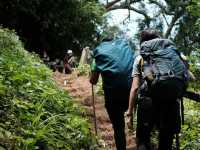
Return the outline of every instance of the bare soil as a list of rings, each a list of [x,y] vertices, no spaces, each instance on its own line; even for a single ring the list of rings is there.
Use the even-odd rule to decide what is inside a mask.
[[[65,90],[68,91],[71,96],[75,98],[75,100],[79,103],[85,108],[86,108],[86,115],[90,121],[92,126],[93,127],[92,132],[94,132],[94,123],[93,119],[94,117],[93,113],[92,100],[92,92],[91,85],[89,82],[89,78],[86,76],[78,76],[76,72],[73,73],[68,75],[66,74],[62,74],[58,72],[54,72],[54,78],[59,85]],[[103,147],[108,150],[116,150],[115,144],[114,141],[112,125],[111,124],[108,116],[104,106],[104,100],[103,96],[98,96],[100,95],[95,94],[95,105],[97,124],[97,131],[98,135],[102,141]],[[135,135],[126,128],[127,146],[127,150],[135,150],[136,148],[135,139]]]

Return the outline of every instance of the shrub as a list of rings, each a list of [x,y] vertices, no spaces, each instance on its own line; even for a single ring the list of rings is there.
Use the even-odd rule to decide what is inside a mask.
[[[183,126],[182,127],[180,139],[181,145],[180,149],[181,148],[183,150],[198,150],[200,147],[200,117],[199,119],[200,111],[199,113],[200,104],[196,102],[193,102],[189,100],[185,100],[184,105],[185,110],[184,113],[184,118],[185,122]]]
[[[79,64],[77,68],[78,74],[78,75],[82,76],[83,75],[87,75],[87,77],[90,73],[91,72],[90,65],[86,64]]]
[[[86,119],[80,118],[81,111],[72,101],[71,97],[68,96],[68,93],[59,88],[53,80],[52,77],[52,73],[42,62],[36,54],[31,54],[24,50],[23,46],[18,37],[14,32],[9,30],[0,28],[0,149],[11,149],[28,150],[41,149],[56,150],[60,149],[64,150],[87,149],[95,149],[95,141],[89,130],[89,126]]]

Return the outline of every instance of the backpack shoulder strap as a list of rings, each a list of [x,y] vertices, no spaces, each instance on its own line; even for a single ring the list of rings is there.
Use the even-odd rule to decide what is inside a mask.
[[[142,73],[143,72],[144,60],[141,56],[139,63],[140,67],[140,72]]]

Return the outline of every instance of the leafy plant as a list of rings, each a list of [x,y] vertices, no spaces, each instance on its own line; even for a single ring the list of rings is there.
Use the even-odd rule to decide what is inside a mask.
[[[74,104],[71,97],[69,97],[68,93],[59,88],[52,78],[52,73],[42,62],[36,54],[31,54],[24,50],[22,43],[19,41],[19,37],[12,31],[0,28],[0,149],[32,150],[39,149],[59,150],[60,149],[65,150],[86,149],[84,150],[92,149],[96,149],[96,141],[93,135],[91,134],[87,120],[80,117],[81,113],[82,113],[78,106]]]
[[[91,71],[90,66],[91,65],[85,64],[79,64],[77,69],[78,73],[80,76],[83,75],[89,75]]]
[[[184,115],[185,119],[185,123],[182,127],[180,138],[181,144],[181,149],[184,150],[198,150],[200,146],[200,121],[199,117],[200,113],[199,111],[200,107],[200,104],[191,101],[185,100],[184,104],[185,108],[185,113]]]

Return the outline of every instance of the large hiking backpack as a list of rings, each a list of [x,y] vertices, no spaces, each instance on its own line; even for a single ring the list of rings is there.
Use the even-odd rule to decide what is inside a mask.
[[[187,69],[183,61],[180,56],[180,53],[178,52],[176,47],[173,42],[167,39],[163,39],[157,38],[152,40],[146,41],[141,44],[141,49],[140,53],[143,59],[143,67],[144,77],[147,81],[151,81],[152,84],[158,83],[159,81],[166,80],[172,78],[176,78],[181,80],[186,83],[187,83],[188,77]]]
[[[93,50],[93,55],[95,59],[96,66],[96,70],[101,73],[103,81],[104,87],[109,88],[130,88],[132,80],[131,76],[133,63],[133,51],[130,45],[129,46],[129,42],[123,39],[116,39],[111,41],[103,42]]]

